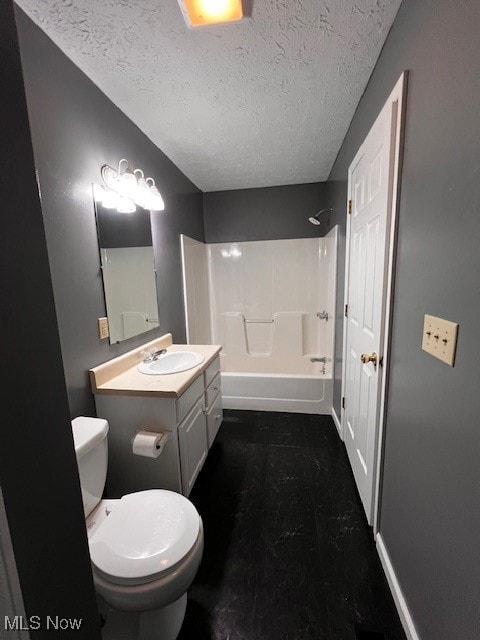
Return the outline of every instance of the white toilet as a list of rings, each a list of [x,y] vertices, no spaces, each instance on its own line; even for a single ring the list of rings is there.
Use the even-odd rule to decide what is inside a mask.
[[[81,485],[94,580],[97,592],[108,606],[103,637],[130,640],[176,640],[184,618],[187,598],[186,593],[197,572],[203,552],[203,531],[201,518],[192,503],[181,494],[161,489],[155,489],[128,494],[117,500],[102,500],[108,464],[107,443],[108,422],[103,419],[80,417],[72,420],[72,426]]]

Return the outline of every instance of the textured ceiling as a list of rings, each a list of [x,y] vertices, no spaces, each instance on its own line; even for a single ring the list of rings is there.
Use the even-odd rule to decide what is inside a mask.
[[[252,18],[240,23],[194,30],[186,27],[176,0],[16,0],[19,4],[54,41],[173,161],[197,186],[206,191],[323,181],[328,175],[378,56],[401,0],[254,0]]]

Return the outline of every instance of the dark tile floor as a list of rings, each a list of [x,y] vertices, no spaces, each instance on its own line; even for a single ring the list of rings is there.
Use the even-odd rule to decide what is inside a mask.
[[[205,530],[205,549],[202,564],[190,591],[186,617],[179,640],[345,640],[368,639],[370,629],[372,638],[405,639],[360,503],[345,451],[330,417],[246,411],[225,411],[225,420],[190,497],[202,516]],[[367,631],[355,631],[356,626]]]

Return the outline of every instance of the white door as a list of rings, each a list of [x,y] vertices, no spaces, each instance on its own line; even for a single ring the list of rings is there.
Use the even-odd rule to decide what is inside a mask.
[[[349,207],[351,212],[347,231],[348,237],[346,280],[346,326],[344,356],[344,393],[343,430],[344,440],[359,492],[369,523],[373,521],[374,492],[377,458],[376,460],[384,342],[386,285],[392,199],[394,185],[396,112],[390,101],[384,108],[358,152],[349,170]]]

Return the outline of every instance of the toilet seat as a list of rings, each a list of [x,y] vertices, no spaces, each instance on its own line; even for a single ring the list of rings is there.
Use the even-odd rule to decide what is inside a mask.
[[[185,497],[175,492],[153,489],[123,496],[89,539],[91,559],[98,574],[110,583],[122,585],[137,585],[155,581],[174,570],[195,545],[200,532],[200,518],[193,504]]]

